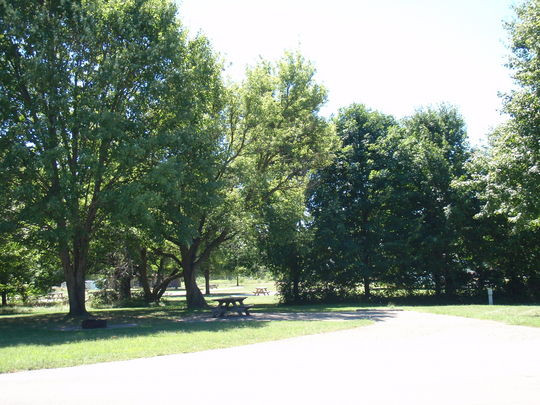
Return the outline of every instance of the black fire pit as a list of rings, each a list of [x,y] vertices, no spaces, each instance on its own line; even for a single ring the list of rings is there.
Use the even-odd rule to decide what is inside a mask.
[[[82,321],[81,325],[82,329],[87,329],[106,328],[107,326],[107,320],[105,319],[86,319]]]

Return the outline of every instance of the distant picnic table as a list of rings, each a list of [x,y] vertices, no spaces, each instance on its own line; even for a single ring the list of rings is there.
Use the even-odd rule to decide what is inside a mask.
[[[270,293],[266,287],[256,287],[254,293],[254,295],[269,295]]]
[[[218,306],[213,308],[212,309],[212,317],[221,317],[225,316],[228,312],[235,312],[241,315],[245,314],[246,316],[250,316],[249,310],[253,305],[246,305],[242,302],[248,297],[223,297],[214,299],[214,301],[218,302]]]
[[[52,291],[43,297],[43,299],[47,302],[53,302],[64,301],[66,298],[63,292],[59,291]]]

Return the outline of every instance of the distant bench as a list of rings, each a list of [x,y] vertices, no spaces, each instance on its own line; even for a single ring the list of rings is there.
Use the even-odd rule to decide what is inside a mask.
[[[53,291],[44,296],[43,299],[46,302],[55,302],[64,301],[68,299],[64,296],[63,292],[55,292]]]
[[[266,287],[256,287],[254,292],[253,293],[258,296],[259,295],[269,295],[270,293]]]

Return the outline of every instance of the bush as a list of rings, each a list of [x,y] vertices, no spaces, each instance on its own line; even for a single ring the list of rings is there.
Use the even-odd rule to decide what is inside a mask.
[[[113,306],[119,299],[119,296],[117,292],[111,289],[102,289],[96,291],[92,293],[89,299],[89,302],[91,306],[96,308]]]
[[[90,299],[90,303],[92,307],[96,308],[109,307],[135,307],[148,306],[144,299],[143,291],[132,292],[132,297],[128,299],[120,300],[118,292],[114,290],[110,289],[103,289],[97,291],[93,293]]]

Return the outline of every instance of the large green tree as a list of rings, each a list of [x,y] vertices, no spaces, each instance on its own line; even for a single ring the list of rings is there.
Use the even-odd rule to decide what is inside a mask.
[[[411,214],[420,220],[420,230],[416,244],[416,253],[419,267],[424,267],[431,277],[436,293],[440,294],[444,290],[447,295],[454,295],[459,280],[462,276],[458,270],[458,261],[455,250],[458,230],[456,226],[458,218],[459,194],[452,188],[452,182],[465,174],[465,164],[469,156],[464,120],[455,109],[444,105],[436,109],[427,109],[419,111],[404,122],[404,135],[410,149],[413,164],[411,168],[416,172],[416,179],[418,206]]]
[[[362,106],[353,106],[341,112],[337,120],[337,132],[342,138],[344,147],[331,165],[321,170],[314,177],[308,204],[315,230],[313,255],[318,261],[310,264],[321,283],[322,289],[334,282],[334,289],[353,289],[362,282],[366,296],[370,295],[370,282],[377,281],[392,286],[412,290],[419,287],[432,288],[439,294],[443,291],[452,296],[464,279],[464,272],[456,255],[458,228],[463,216],[460,210],[460,195],[452,188],[452,182],[464,175],[468,151],[463,120],[455,109],[446,106],[421,110],[398,125],[392,118],[369,110]]]
[[[3,233],[0,237],[0,295],[2,299],[2,305],[8,305],[8,296],[13,298],[16,296],[24,302],[31,296],[37,296],[49,291],[52,286],[61,282],[62,276],[59,270],[58,259],[55,255],[52,255],[38,243],[32,243],[33,241],[24,240],[24,235]]]
[[[328,123],[319,114],[319,110],[326,100],[326,92],[315,80],[315,68],[299,54],[288,53],[277,62],[262,61],[256,66],[248,70],[245,81],[241,85],[230,87],[222,118],[223,136],[213,171],[213,184],[217,187],[208,191],[208,205],[194,209],[188,219],[195,227],[196,232],[186,238],[183,232],[184,216],[178,216],[180,207],[169,206],[162,210],[166,239],[177,248],[176,261],[181,264],[187,295],[188,308],[206,307],[205,299],[196,283],[197,273],[218,247],[247,231],[257,223],[257,218],[274,195],[305,186],[307,173],[325,162],[333,146],[333,133]]]
[[[397,123],[392,117],[370,110],[361,105],[353,105],[340,111],[336,121],[336,131],[342,142],[344,148],[337,153],[332,164],[320,170],[312,178],[312,185],[308,199],[308,207],[314,218],[315,235],[314,242],[317,247],[314,252],[318,262],[314,266],[322,266],[321,272],[327,272],[326,278],[334,278],[336,282],[346,285],[350,288],[362,282],[366,297],[370,297],[370,286],[374,276],[383,269],[381,246],[382,229],[378,226],[382,223],[379,197],[382,184],[373,175],[384,164],[374,147],[379,139],[386,136],[389,129]]]
[[[504,97],[505,111],[510,118],[507,124],[497,129],[491,136],[490,157],[487,161],[489,169],[486,178],[486,187],[484,197],[485,203],[484,212],[504,214],[518,228],[540,228],[540,57],[540,3],[536,0],[530,0],[516,8],[517,16],[515,21],[507,25],[510,35],[510,46],[512,53],[509,59],[508,67],[512,70],[514,79],[519,88]]]
[[[212,154],[207,151],[218,142],[214,132],[204,129],[216,107],[215,101],[219,92],[219,72],[203,37],[190,41],[176,19],[176,10],[172,2],[165,0],[112,0],[46,1],[20,0],[0,3],[0,133],[2,149],[1,176],[12,179],[10,214],[8,220],[12,225],[37,229],[42,239],[49,241],[58,253],[67,283],[71,315],[86,315],[84,281],[89,265],[89,254],[96,229],[105,219],[144,215],[148,207],[158,204],[155,187],[166,187],[180,177],[188,190],[191,178],[189,168]]]
[[[509,219],[508,212],[502,210],[490,211],[485,209],[486,202],[489,198],[493,179],[488,173],[493,169],[493,150],[477,150],[467,167],[468,176],[456,183],[456,189],[464,195],[462,208],[470,219],[460,227],[460,256],[473,272],[474,287],[478,293],[484,294],[486,286],[495,288],[497,295],[511,301],[534,301],[540,297],[540,273],[538,248],[540,239],[540,228],[524,226],[524,222]]]
[[[310,217],[306,210],[305,203],[305,187],[299,187],[294,190],[289,190],[285,193],[277,193],[265,204],[255,230],[255,234],[264,264],[270,271],[276,281],[282,301],[289,303],[296,303],[316,298],[306,293],[310,285],[314,285],[313,273],[309,264],[311,261],[313,233],[309,228]]]
[[[471,179],[460,184],[460,189],[471,194],[478,213],[475,217],[472,228],[462,234],[466,243],[466,258],[472,263],[481,285],[487,281],[510,299],[537,299],[540,280],[538,268],[538,244],[540,229],[540,78],[539,60],[540,44],[540,3],[535,0],[526,2],[516,8],[517,18],[506,26],[510,35],[511,54],[507,65],[512,71],[517,88],[504,96],[504,110],[510,119],[490,135],[489,146],[485,151],[479,152],[469,170]]]

